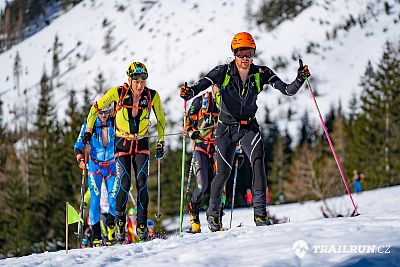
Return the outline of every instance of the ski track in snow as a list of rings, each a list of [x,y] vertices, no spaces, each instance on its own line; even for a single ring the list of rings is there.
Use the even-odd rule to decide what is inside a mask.
[[[400,209],[398,204],[400,200],[400,186],[367,191],[353,197],[360,209],[361,216],[342,218],[322,218],[319,209],[321,202],[310,201],[303,204],[296,203],[270,207],[270,212],[280,218],[286,216],[290,217],[289,223],[257,228],[252,221],[252,208],[234,209],[233,227],[243,222],[244,227],[234,227],[230,230],[222,232],[212,233],[206,229],[205,214],[201,214],[203,234],[185,234],[182,238],[175,234],[166,240],[155,240],[145,243],[96,248],[70,250],[68,255],[63,251],[45,253],[16,258],[11,258],[0,261],[0,266],[83,266],[189,266],[193,267],[200,266],[397,266],[400,259]],[[313,254],[312,245],[368,245],[385,246],[390,245],[390,254]],[[351,204],[348,196],[329,198],[328,203],[342,208],[343,212],[350,212]],[[293,243],[298,240],[303,240],[308,243],[309,249],[303,259],[296,256],[292,248]],[[230,210],[226,209],[224,219],[225,228],[229,225]],[[176,222],[170,221],[168,227],[172,229],[177,227]],[[188,216],[185,216],[185,225],[188,226]]]

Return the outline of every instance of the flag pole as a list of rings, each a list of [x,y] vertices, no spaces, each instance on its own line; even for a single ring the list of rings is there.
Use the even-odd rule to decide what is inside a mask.
[[[66,254],[68,254],[68,202],[66,202],[66,218],[65,222],[66,226],[66,241],[65,245],[66,249]]]

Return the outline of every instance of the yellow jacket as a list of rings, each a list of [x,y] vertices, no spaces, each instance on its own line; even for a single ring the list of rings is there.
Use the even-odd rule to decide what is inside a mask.
[[[157,121],[158,141],[164,141],[165,127],[165,121],[163,108],[159,94],[155,91],[146,87],[142,93],[139,102],[139,106],[133,106],[133,96],[130,87],[127,91],[124,99],[120,99],[120,97],[123,92],[123,86],[118,86],[112,88],[104,95],[91,107],[87,120],[87,127],[93,128],[97,115],[98,111],[106,107],[113,102],[117,102],[117,109],[115,121],[115,132],[116,136],[128,139],[140,138],[148,136],[148,133],[150,121],[150,111],[153,109]],[[132,108],[139,109],[138,114],[134,117],[132,117]],[[128,86],[126,83],[124,86]]]

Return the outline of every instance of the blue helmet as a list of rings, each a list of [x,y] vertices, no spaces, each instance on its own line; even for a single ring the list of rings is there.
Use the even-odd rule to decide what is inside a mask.
[[[148,218],[147,223],[148,228],[150,226],[154,226],[154,220],[153,222],[150,218],[149,220]]]

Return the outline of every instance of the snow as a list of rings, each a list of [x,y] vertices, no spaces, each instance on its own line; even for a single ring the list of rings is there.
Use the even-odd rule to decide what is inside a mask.
[[[182,237],[175,235],[166,240],[155,240],[145,243],[85,249],[71,249],[67,256],[64,251],[38,254],[17,258],[11,258],[0,261],[0,266],[74,266],[78,265],[91,266],[125,266],[129,265],[140,266],[293,266],[397,266],[400,258],[400,209],[398,204],[400,200],[400,186],[367,191],[354,196],[361,215],[356,217],[338,218],[323,218],[319,210],[321,203],[312,201],[301,204],[289,204],[270,207],[270,212],[278,217],[286,216],[290,218],[289,223],[257,228],[252,221],[252,208],[234,209],[233,220],[233,226],[243,223],[244,227],[235,227],[227,231],[212,233],[206,230],[205,215],[201,214],[203,233],[194,235],[187,234]],[[328,203],[344,214],[351,211],[351,205],[348,196],[344,196],[329,199]],[[292,247],[294,243],[300,239],[307,243],[309,248],[303,257],[297,256]],[[383,253],[357,253],[351,252],[351,246],[364,246],[375,246]],[[229,225],[229,210],[225,210],[224,223],[225,227]],[[314,251],[321,252],[318,246],[325,246],[327,253],[313,253]],[[333,253],[335,248],[337,252],[347,253]],[[187,226],[188,215],[185,220]]]
[[[158,90],[163,100],[170,98],[169,102],[164,104],[168,119],[176,121],[182,117],[181,112],[173,112],[183,104],[177,93],[179,85],[186,81],[193,82],[199,78],[200,73],[206,73],[215,66],[226,62],[231,58],[230,43],[232,36],[239,31],[250,31],[256,38],[258,58],[255,59],[255,63],[270,65],[272,56],[285,56],[289,61],[288,70],[276,72],[282,79],[289,82],[295,78],[298,62],[291,59],[291,54],[296,51],[303,55],[304,62],[309,65],[313,76],[311,82],[318,78],[318,88],[322,96],[318,98],[322,114],[326,114],[332,104],[336,105],[341,99],[344,111],[348,109],[348,102],[353,92],[359,94],[361,89],[358,84],[368,60],[377,61],[382,53],[383,45],[386,40],[399,40],[400,23],[392,23],[398,14],[399,6],[395,0],[386,1],[395,7],[391,16],[380,15],[370,21],[362,28],[356,26],[344,35],[341,31],[337,40],[326,40],[325,33],[332,30],[334,25],[341,23],[351,14],[355,17],[366,10],[367,5],[377,1],[350,1],[346,0],[330,1],[330,10],[325,10],[326,0],[318,0],[293,20],[284,22],[272,31],[268,32],[262,27],[249,23],[246,17],[246,1],[178,0],[147,2],[138,0],[114,1],[98,0],[94,1],[86,0],[75,6],[72,10],[56,19],[46,28],[0,55],[0,96],[5,102],[5,114],[15,109],[17,113],[6,118],[7,123],[21,115],[18,109],[23,91],[27,89],[29,112],[34,112],[39,96],[39,81],[44,69],[50,75],[52,68],[52,46],[56,34],[62,43],[60,69],[62,86],[55,89],[54,94],[59,118],[63,118],[68,99],[68,90],[76,89],[81,102],[84,87],[94,88],[96,75],[101,71],[107,82],[106,87],[122,84],[126,79],[125,70],[130,61],[144,61],[150,73],[148,81],[149,87]],[[261,122],[265,114],[263,106],[268,105],[274,117],[278,119],[281,130],[289,126],[290,133],[294,136],[301,116],[306,109],[315,116],[315,109],[309,94],[305,88],[294,97],[285,97],[276,90],[268,89],[266,93],[261,94],[258,101],[259,109],[258,118]],[[22,59],[23,73],[20,79],[20,92],[14,89],[13,67],[15,55],[18,51]],[[114,28],[112,35],[114,51],[107,55],[102,48],[105,34],[110,28]],[[320,42],[322,46],[332,48],[324,51],[320,48],[319,55],[311,55],[304,52],[309,41]],[[290,106],[295,113],[293,121],[289,122],[285,118],[286,111]],[[262,0],[253,0],[251,6],[252,12],[256,12]],[[105,18],[111,24],[105,27],[101,26]],[[330,24],[319,24],[320,19],[327,20]],[[120,5],[125,7],[125,11],[117,11]],[[168,132],[177,131],[168,125]],[[366,37],[369,32],[372,36]]]

